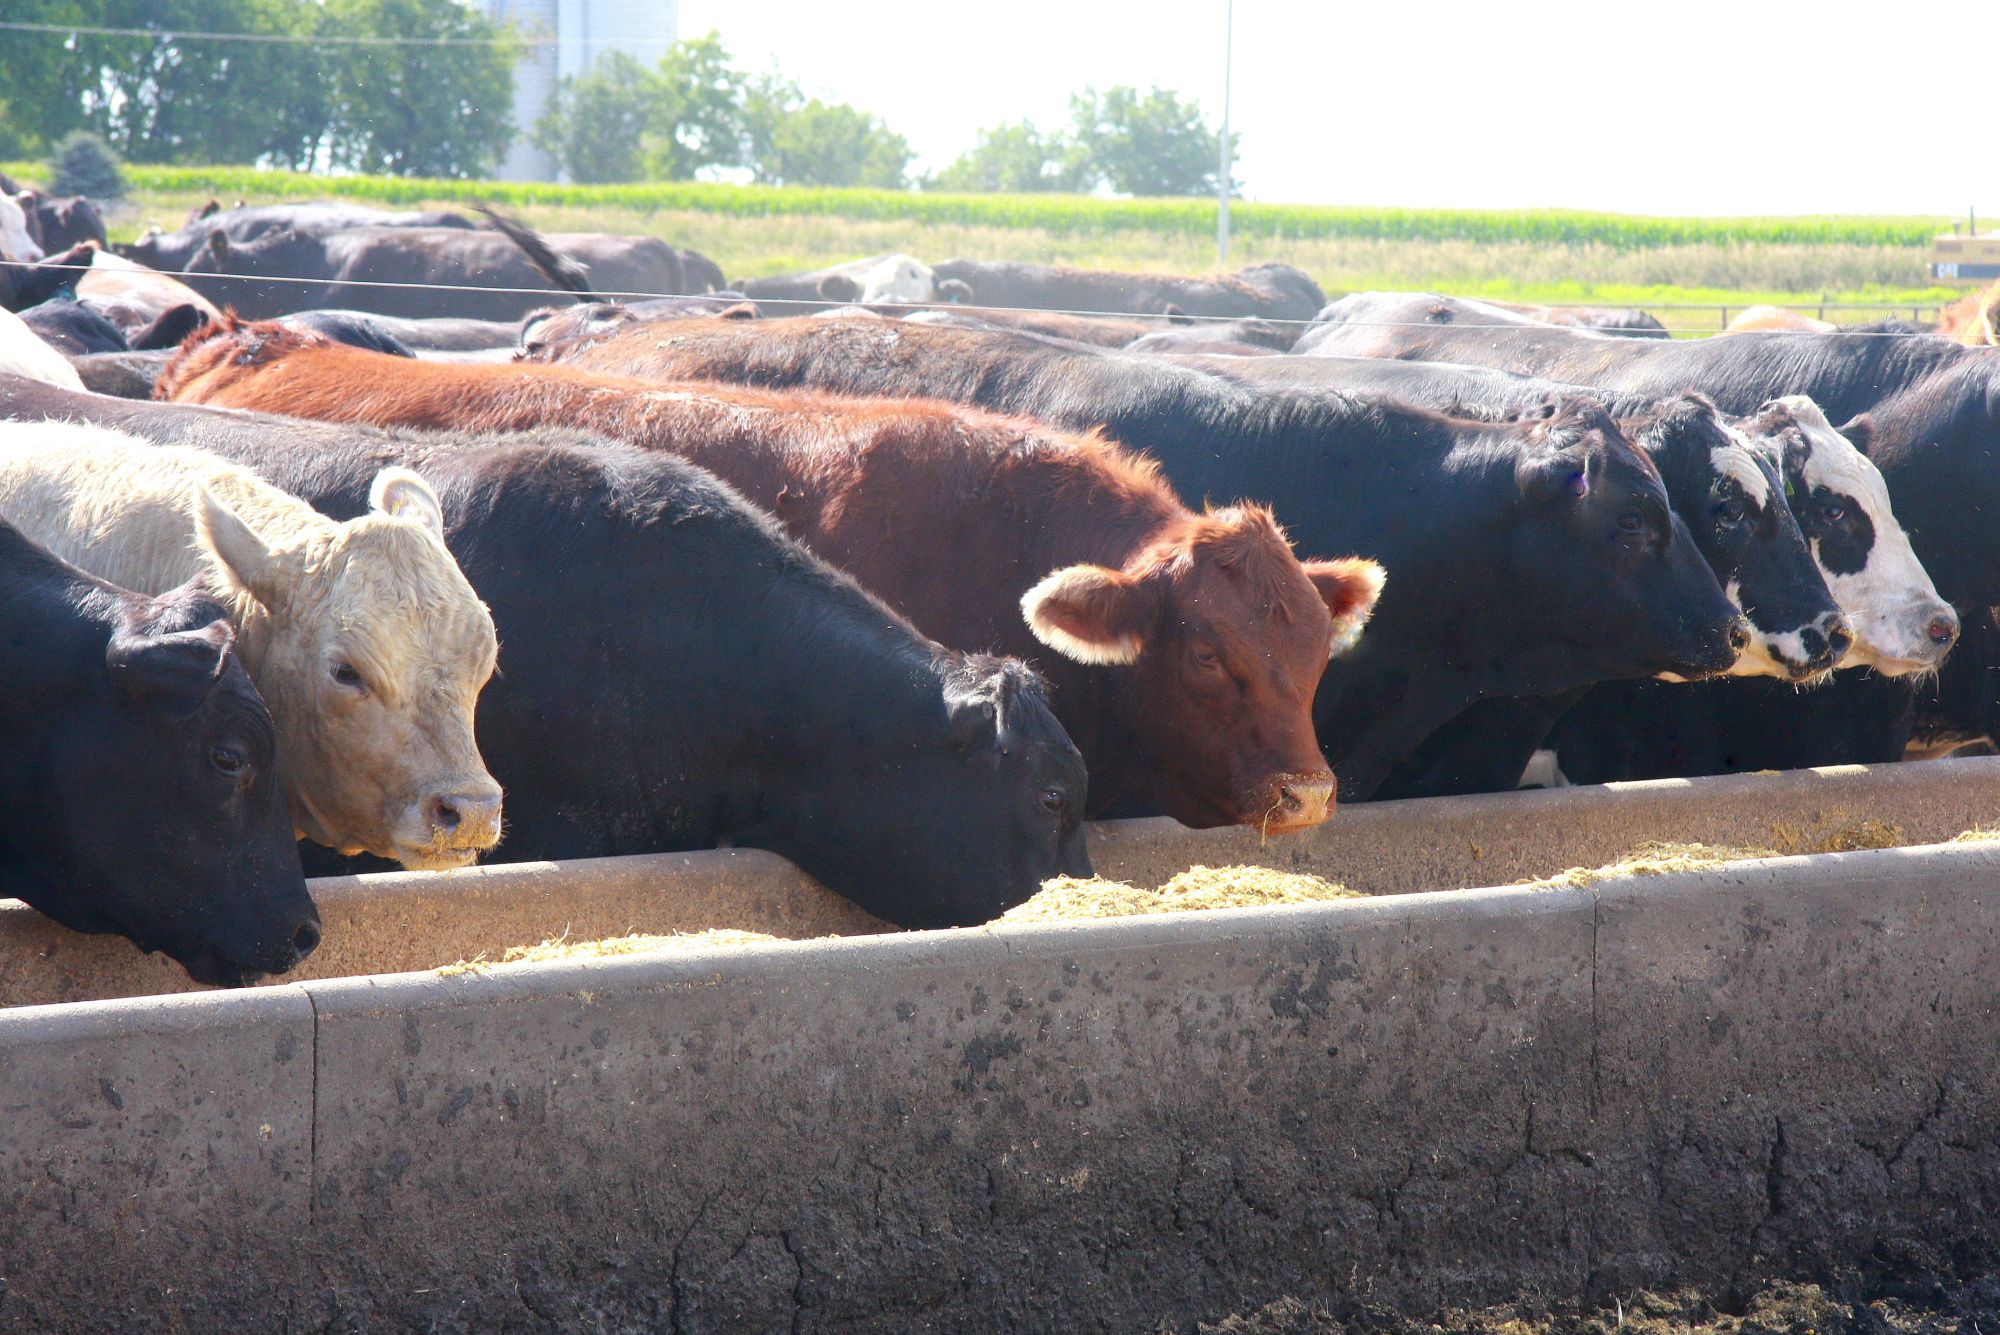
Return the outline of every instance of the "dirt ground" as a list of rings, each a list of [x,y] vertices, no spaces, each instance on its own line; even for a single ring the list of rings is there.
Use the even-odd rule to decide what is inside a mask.
[[[1199,1335],[1646,1335],[1692,1332],[1696,1335],[2000,1335],[2000,1277],[1953,1281],[1917,1268],[1894,1267],[1859,1272],[1822,1284],[1766,1280],[1745,1291],[1716,1295],[1691,1290],[1631,1294],[1590,1311],[1527,1299],[1475,1311],[1452,1311],[1422,1321],[1363,1309],[1337,1315],[1319,1303],[1285,1298],[1252,1312],[1195,1326]]]

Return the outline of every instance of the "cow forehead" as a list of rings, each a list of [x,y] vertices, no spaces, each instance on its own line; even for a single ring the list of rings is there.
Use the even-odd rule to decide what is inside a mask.
[[[1802,479],[1808,488],[1824,488],[1854,497],[1869,511],[1871,519],[1882,521],[1891,517],[1889,490],[1879,470],[1871,460],[1827,422],[1822,412],[1808,401],[1809,412],[1794,408],[1793,415],[1807,444],[1801,463]]]
[[[1769,506],[1771,495],[1769,479],[1756,456],[1751,442],[1743,432],[1732,427],[1725,427],[1726,441],[1712,447],[1710,453],[1711,466],[1718,475],[1730,479],[1762,509]]]
[[[325,616],[330,630],[359,640],[386,671],[427,662],[447,672],[490,670],[495,634],[490,614],[444,546],[414,522],[381,516],[367,516],[344,525],[328,551],[324,568]]]
[[[1201,625],[1211,633],[1227,639],[1242,635],[1255,644],[1268,647],[1275,640],[1296,641],[1302,654],[1316,646],[1321,654],[1331,633],[1332,617],[1323,598],[1305,575],[1290,547],[1274,534],[1265,542],[1244,534],[1231,544],[1192,542],[1168,564],[1170,616]]]

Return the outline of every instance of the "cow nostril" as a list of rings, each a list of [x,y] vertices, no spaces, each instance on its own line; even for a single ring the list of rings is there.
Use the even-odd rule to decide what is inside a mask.
[[[293,938],[293,945],[298,958],[302,959],[311,954],[320,942],[322,933],[318,923],[307,921],[298,927]]]
[[[1854,636],[1851,630],[1844,625],[1837,625],[1828,632],[1827,640],[1835,656],[1844,656],[1854,643]]]
[[[1752,642],[1752,634],[1748,625],[1739,620],[1731,624],[1729,635],[1729,646],[1735,653],[1740,654],[1747,650]]]
[[[426,804],[426,815],[429,823],[435,830],[448,833],[456,830],[462,822],[461,812],[453,802],[440,797],[431,797]]]
[[[1928,637],[1934,644],[1948,645],[1955,640],[1959,632],[1959,624],[1955,616],[1947,614],[1934,617],[1927,628]]]
[[[1278,798],[1278,805],[1287,812],[1297,812],[1303,809],[1304,804],[1302,799],[1290,785],[1280,787]]]

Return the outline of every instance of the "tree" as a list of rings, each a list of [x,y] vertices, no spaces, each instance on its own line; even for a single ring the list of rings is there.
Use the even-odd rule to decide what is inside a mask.
[[[454,0],[325,0],[320,30],[322,36],[420,37],[454,40],[454,45],[350,45],[324,48],[332,94],[325,146],[331,166],[366,172],[447,177],[473,177],[488,174],[512,138],[512,72],[524,49],[511,29]]]
[[[126,184],[118,157],[102,138],[88,131],[78,130],[65,136],[52,155],[50,189],[55,195],[83,195],[102,200],[121,199],[126,192]]]
[[[1089,165],[1071,142],[1058,133],[1046,134],[1025,120],[980,130],[975,147],[924,183],[929,189],[996,192],[1083,191],[1091,187]]]
[[[535,128],[532,139],[575,180],[588,183],[650,179],[692,180],[704,167],[745,165],[744,131],[741,106],[745,77],[733,67],[717,33],[675,43],[654,71],[618,52],[599,57],[583,74],[561,81],[549,110]]]
[[[639,180],[642,143],[659,118],[661,95],[658,78],[625,53],[613,52],[599,57],[582,73],[561,80],[547,112],[533,130],[532,138],[573,180],[587,184]]]
[[[692,180],[702,168],[747,166],[743,104],[746,88],[745,76],[734,68],[717,32],[711,31],[702,37],[676,42],[659,64],[656,118],[647,137],[644,155],[646,176],[651,179]]]
[[[318,133],[323,100],[317,62],[310,50],[289,42],[224,42],[178,38],[178,32],[222,32],[297,37],[311,32],[318,8],[305,0],[24,0],[9,6],[9,17],[90,27],[145,29],[148,35],[6,33],[0,45],[23,60],[0,59],[0,79],[16,109],[38,118],[37,136],[51,143],[77,128],[95,132],[133,162],[296,160]]]
[[[1122,194],[1159,196],[1211,194],[1216,190],[1220,139],[1204,122],[1198,104],[1157,86],[1143,95],[1130,86],[1118,86],[1101,93],[1091,87],[1071,98],[1071,114],[1076,143],[1087,158],[1093,176]]]
[[[848,105],[806,98],[794,83],[768,75],[747,84],[743,105],[746,148],[754,178],[761,183],[872,187],[898,190],[906,186],[908,165],[914,155],[906,140],[873,116]]]

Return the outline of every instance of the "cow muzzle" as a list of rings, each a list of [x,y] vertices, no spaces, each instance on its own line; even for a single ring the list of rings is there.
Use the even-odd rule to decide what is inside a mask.
[[[425,793],[400,825],[396,859],[411,870],[447,870],[468,865],[500,841],[503,803],[500,788],[489,779],[484,782],[440,786]]]
[[[1843,660],[1855,642],[1855,633],[1843,615],[1836,611],[1822,614],[1815,622],[1781,634],[1759,632],[1732,668],[1730,675],[1775,677],[1796,684],[1819,681]]]
[[[1858,644],[1849,659],[1850,665],[1868,666],[1883,676],[1903,676],[1935,671],[1956,644],[1961,626],[1955,610],[1941,602],[1927,602],[1861,620]]]
[[[1296,833],[1321,824],[1328,818],[1335,804],[1333,777],[1329,771],[1315,773],[1281,774],[1272,777],[1239,801],[1242,824],[1250,826],[1267,835]]]

